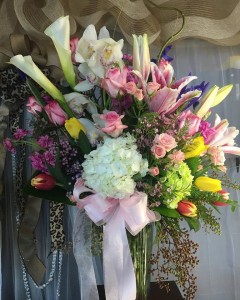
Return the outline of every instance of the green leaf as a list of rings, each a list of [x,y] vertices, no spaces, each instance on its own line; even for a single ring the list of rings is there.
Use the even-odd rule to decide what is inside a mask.
[[[199,157],[194,157],[190,158],[185,160],[185,161],[190,169],[193,175],[194,174],[197,172],[199,164],[200,164],[200,160]]]
[[[168,207],[161,205],[163,206],[160,206],[153,209],[158,212],[162,215],[166,217],[175,218],[179,218],[182,216],[174,209],[166,208]]]
[[[134,175],[133,174],[132,178],[134,181],[138,181],[142,179],[142,177],[140,173],[138,173]]]
[[[33,82],[28,76],[26,79],[26,81],[28,86],[31,91],[36,99],[39,103],[40,105],[44,106],[45,104],[44,100],[42,99],[40,91],[38,90],[36,86]]]
[[[31,181],[29,181],[25,187],[23,189],[23,193],[27,195],[31,195],[36,197],[41,198],[59,203],[64,203],[68,205],[74,205],[69,199],[66,195],[66,190],[58,186],[50,190],[39,190],[31,186]]]
[[[81,130],[79,133],[79,138],[78,136],[77,144],[80,149],[80,151],[81,151],[83,155],[88,154],[92,151],[91,145],[88,138],[85,133]]]
[[[193,218],[185,217],[184,218],[188,224],[191,231],[192,229],[196,232],[200,230],[201,226],[199,220],[197,218]]]
[[[209,169],[209,167],[205,167],[207,168],[204,168],[201,170],[195,173],[194,176],[195,180],[197,177],[203,176]]]
[[[62,184],[66,190],[68,190],[72,187],[70,186],[69,186],[67,177],[66,177],[62,171],[62,169],[60,163],[60,155],[58,150],[56,157],[55,165],[53,166],[52,166],[48,164],[47,165],[48,170],[50,174],[54,177],[57,182],[58,183]]]

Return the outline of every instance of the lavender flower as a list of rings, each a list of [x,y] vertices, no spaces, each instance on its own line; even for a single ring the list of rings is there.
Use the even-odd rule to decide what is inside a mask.
[[[42,171],[44,173],[48,173],[48,170],[46,166],[45,161],[44,155],[39,153],[40,152],[35,152],[33,155],[29,156],[29,158],[31,162],[33,168],[37,170]]]
[[[53,146],[53,142],[54,143],[52,138],[51,138],[47,135],[43,136],[40,136],[37,142],[38,142],[39,146],[40,146],[45,149],[50,147]]]

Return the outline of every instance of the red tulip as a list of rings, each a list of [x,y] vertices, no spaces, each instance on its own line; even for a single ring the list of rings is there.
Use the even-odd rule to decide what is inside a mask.
[[[53,189],[56,185],[56,182],[53,176],[46,174],[42,173],[32,178],[31,183],[31,185],[37,189],[42,190],[49,190]]]
[[[223,200],[222,202],[220,201],[215,201],[212,203],[216,206],[226,206],[229,204],[224,201],[230,200],[229,199],[229,193],[223,190],[221,190],[217,192],[220,193],[222,196]]]
[[[180,214],[184,216],[193,218],[197,216],[197,207],[191,202],[187,200],[182,200],[184,201],[180,201],[178,204],[177,210]]]

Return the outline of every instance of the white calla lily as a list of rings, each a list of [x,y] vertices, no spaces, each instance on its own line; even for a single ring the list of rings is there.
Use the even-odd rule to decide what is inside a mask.
[[[48,27],[45,29],[44,33],[51,38],[54,44],[58,54],[62,68],[64,74],[67,81],[73,89],[76,84],[76,76],[74,70],[74,69],[71,58],[70,41],[70,29],[69,16],[64,16],[66,17],[61,17],[58,19]]]
[[[51,82],[43,73],[32,60],[31,56],[27,56],[17,55],[10,59],[10,64],[12,64],[22,71],[23,72],[30,77],[44,89],[53,99],[58,100],[61,104],[61,102],[65,102],[63,95],[61,93]]]

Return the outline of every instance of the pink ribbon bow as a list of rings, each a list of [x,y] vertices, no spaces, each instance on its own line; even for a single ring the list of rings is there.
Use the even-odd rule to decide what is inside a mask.
[[[71,199],[73,202],[77,202],[77,205],[80,209],[84,209],[86,213],[93,222],[98,225],[104,224],[103,253],[104,280],[105,286],[106,300],[136,300],[136,283],[134,270],[129,247],[125,227],[133,235],[138,234],[148,223],[156,221],[159,219],[157,215],[147,207],[147,194],[137,191],[132,195],[123,199],[105,198],[94,191],[84,186],[84,182],[82,180],[78,180],[75,185]],[[82,199],[78,197],[84,192],[91,192],[92,194]]]

